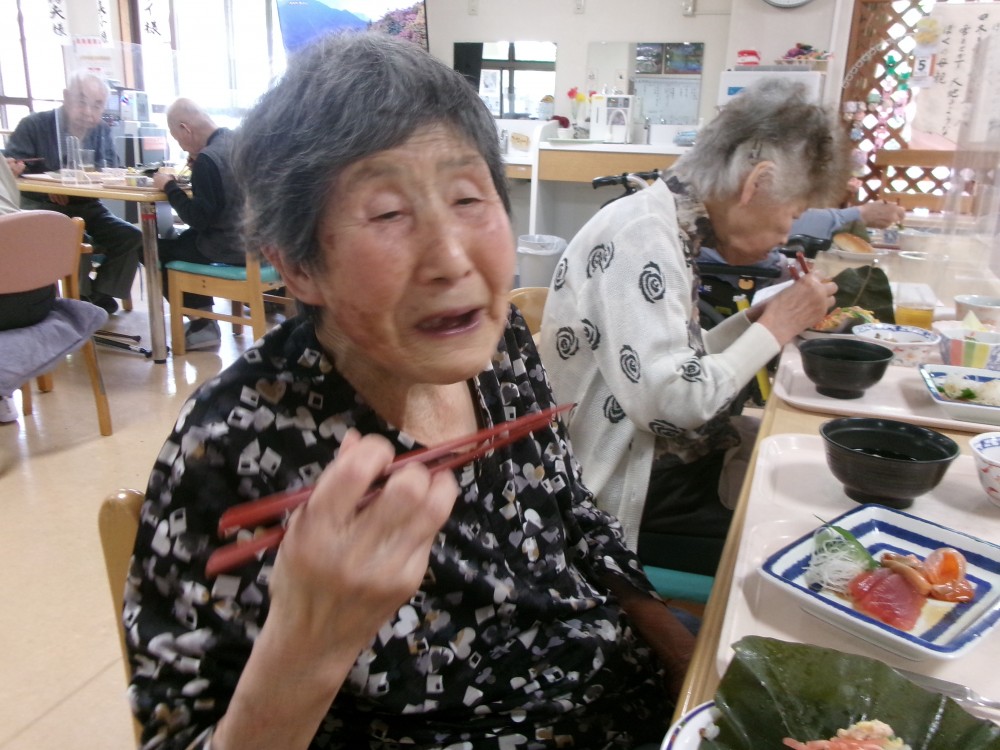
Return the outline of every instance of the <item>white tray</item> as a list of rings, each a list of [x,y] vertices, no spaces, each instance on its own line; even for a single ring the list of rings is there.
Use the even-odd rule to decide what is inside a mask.
[[[881,381],[868,389],[860,399],[841,399],[824,396],[818,393],[814,385],[804,373],[800,354],[795,344],[787,344],[782,352],[774,384],[774,391],[783,401],[806,410],[840,416],[880,417],[899,420],[926,426],[975,433],[997,431],[998,425],[953,419],[930,396],[917,367],[889,366]]]
[[[772,436],[762,441],[748,500],[746,515],[716,657],[717,674],[721,677],[732,657],[731,644],[752,634],[828,647],[878,659],[888,664],[966,684],[987,695],[1000,695],[1000,674],[994,666],[1000,663],[1000,630],[987,634],[971,653],[949,660],[913,661],[867,641],[805,611],[796,600],[765,580],[759,568],[766,558],[821,524],[817,517],[828,520],[859,506],[844,495],[843,488],[827,469],[822,441],[818,435],[785,434]],[[952,464],[938,488],[918,498],[906,512],[966,533],[994,541],[1000,539],[1000,507],[991,504],[979,484],[972,458],[963,454]]]

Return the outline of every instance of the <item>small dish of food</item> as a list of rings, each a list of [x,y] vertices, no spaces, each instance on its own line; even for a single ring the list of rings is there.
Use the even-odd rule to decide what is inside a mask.
[[[893,352],[892,365],[913,366],[927,362],[933,356],[941,337],[939,333],[914,326],[908,326],[886,323],[866,323],[854,327],[851,332],[856,336],[885,346]]]
[[[864,505],[835,518],[771,555],[760,567],[765,579],[795,598],[805,611],[883,648],[910,659],[953,658],[964,654],[1000,622],[1000,546],[881,505]]]
[[[815,326],[800,333],[800,337],[804,339],[819,338],[837,334],[850,335],[855,327],[860,325],[878,323],[879,321],[872,311],[863,308],[859,306],[849,306],[847,307],[836,307],[831,311]]]
[[[703,739],[712,739],[715,733],[714,724],[720,714],[716,709],[714,701],[708,701],[697,706],[689,711],[671,726],[661,745],[660,750],[698,750]]]
[[[961,421],[974,422],[990,425],[1000,425],[1000,371],[951,365],[934,365],[922,364],[918,369],[922,379],[932,399],[950,418]]]
[[[973,317],[968,326],[964,320],[946,320],[933,322],[932,329],[940,335],[939,346],[941,359],[944,364],[995,370],[1000,370],[1000,332],[992,329],[988,330],[981,325],[976,326]]]
[[[869,262],[878,257],[886,255],[888,251],[884,249],[877,249],[866,240],[854,234],[847,232],[840,232],[832,236],[831,251],[840,258],[847,260]]]

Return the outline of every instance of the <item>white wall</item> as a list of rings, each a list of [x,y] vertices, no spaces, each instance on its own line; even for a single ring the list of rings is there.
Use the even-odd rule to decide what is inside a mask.
[[[584,14],[573,13],[575,0],[477,0],[478,15],[469,15],[469,0],[426,0],[430,51],[450,65],[453,61],[453,43],[507,40],[548,40],[557,43],[556,84],[556,114],[569,115],[569,103],[565,92],[574,86],[584,86],[587,72],[587,47],[590,42],[704,42],[705,48],[701,114],[706,120],[712,117],[718,89],[718,72],[735,64],[735,50],[755,47],[765,61],[780,57],[798,41],[845,55],[853,0],[817,0],[797,9],[776,9],[761,0],[696,0],[695,16],[683,16],[680,0],[585,0]],[[836,58],[829,78],[839,81],[844,61]],[[836,85],[827,87],[828,92],[836,92]]]

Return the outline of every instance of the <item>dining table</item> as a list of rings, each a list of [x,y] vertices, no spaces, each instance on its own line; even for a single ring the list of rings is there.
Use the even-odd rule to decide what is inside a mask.
[[[795,342],[783,349],[775,379],[775,389],[763,409],[758,437],[703,617],[693,656],[675,711],[675,721],[712,698],[732,657],[732,645],[744,636],[757,635],[825,647],[874,658],[896,667],[966,685],[985,695],[1000,699],[1000,628],[985,633],[972,647],[951,658],[918,658],[898,652],[805,610],[788,592],[768,578],[762,569],[767,558],[832,518],[861,506],[850,499],[828,469],[819,428],[827,420],[846,415],[883,416],[926,425],[955,440],[961,451],[937,487],[916,499],[906,513],[996,544],[1000,539],[1000,507],[991,503],[979,484],[969,444],[974,435],[1000,427],[960,422],[938,412],[915,367],[890,366],[886,388],[906,394],[887,399],[887,390],[850,401],[820,396],[806,378],[788,376],[801,366]]]
[[[36,193],[132,202],[138,205],[142,235],[143,265],[146,279],[151,357],[154,363],[165,364],[167,351],[165,320],[162,289],[162,274],[159,261],[156,203],[168,200],[164,192],[153,187],[118,185],[105,185],[98,181],[77,180],[72,182],[65,182],[52,174],[23,175],[17,179],[18,190],[23,193]]]

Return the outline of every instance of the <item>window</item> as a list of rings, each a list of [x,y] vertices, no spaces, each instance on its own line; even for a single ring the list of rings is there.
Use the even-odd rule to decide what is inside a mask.
[[[21,119],[30,112],[55,108],[61,102],[65,79],[63,59],[63,48],[70,40],[65,20],[65,7],[62,0],[0,0],[0,129],[12,130]]]
[[[539,118],[539,105],[544,97],[553,95],[555,84],[555,66],[556,44],[549,42],[536,42],[526,41],[510,42],[503,41],[483,44],[480,83],[480,96],[496,117],[513,118]]]
[[[280,37],[274,0],[143,0],[139,4],[132,0],[134,11],[140,21],[144,85],[155,107],[165,107],[178,96],[190,97],[210,112],[220,125],[233,126],[267,88],[273,78],[284,70],[286,61]]]

